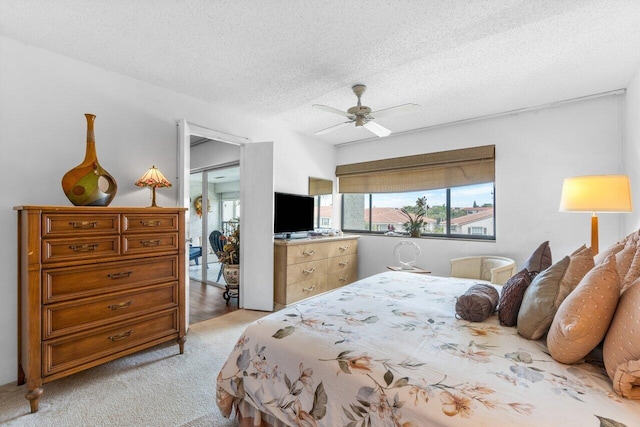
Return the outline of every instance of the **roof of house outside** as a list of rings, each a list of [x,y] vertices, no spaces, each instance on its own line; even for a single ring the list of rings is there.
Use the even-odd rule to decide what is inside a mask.
[[[465,215],[460,217],[454,218],[451,221],[452,224],[460,225],[464,225],[493,217],[493,208],[487,208],[487,209],[479,212]],[[446,221],[442,222],[446,224]]]

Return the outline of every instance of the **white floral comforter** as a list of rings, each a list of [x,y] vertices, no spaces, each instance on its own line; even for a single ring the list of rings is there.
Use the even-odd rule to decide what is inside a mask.
[[[562,365],[551,359],[543,342],[525,340],[514,329],[500,326],[496,314],[480,324],[455,319],[455,297],[461,295],[472,282],[410,273],[387,272],[361,280],[351,285],[272,314],[250,325],[240,338],[218,376],[218,405],[225,415],[241,400],[291,426],[503,426],[640,426],[640,402],[623,399],[614,394],[608,378],[600,369],[588,364]]]

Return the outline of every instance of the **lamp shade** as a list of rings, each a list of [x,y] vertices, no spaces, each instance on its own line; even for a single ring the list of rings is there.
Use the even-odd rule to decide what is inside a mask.
[[[625,175],[594,175],[590,176],[581,176],[568,178],[564,179],[559,211],[567,212],[632,212],[632,207],[629,178]]]
[[[135,186],[144,187],[146,186],[155,188],[160,187],[171,187],[172,185],[156,167],[152,166],[139,180],[135,182]]]

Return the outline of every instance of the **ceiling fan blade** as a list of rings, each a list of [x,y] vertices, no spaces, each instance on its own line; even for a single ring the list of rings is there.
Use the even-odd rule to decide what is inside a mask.
[[[315,108],[325,111],[341,115],[347,117],[351,118],[354,117],[350,114],[346,112],[329,106],[318,104],[311,105]]]
[[[404,114],[412,112],[417,110],[421,107],[417,104],[409,103],[376,111],[369,113],[369,117],[375,118],[388,117],[393,115]]]
[[[331,132],[344,126],[353,123],[353,121],[347,121],[342,123],[314,132],[315,135],[322,135]]]
[[[379,137],[385,137],[391,134],[391,131],[380,125],[372,121],[369,121],[363,125],[366,129],[377,135]]]

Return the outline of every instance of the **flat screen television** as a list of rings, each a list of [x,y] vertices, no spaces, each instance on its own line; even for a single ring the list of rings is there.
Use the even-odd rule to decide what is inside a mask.
[[[274,231],[276,234],[306,232],[314,229],[314,198],[311,196],[299,195],[276,192],[274,194]]]

